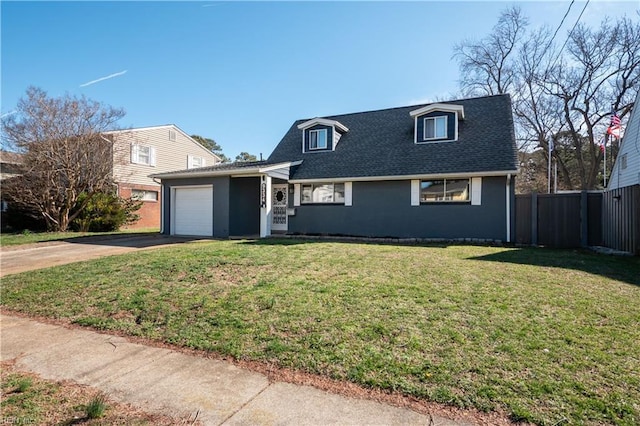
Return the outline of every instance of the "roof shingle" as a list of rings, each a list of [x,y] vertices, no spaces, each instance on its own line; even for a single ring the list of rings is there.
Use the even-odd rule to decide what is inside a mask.
[[[410,117],[409,112],[429,104],[323,117],[327,119],[339,121],[350,130],[343,134],[335,151],[318,153],[302,153],[301,132],[296,126],[309,119],[299,120],[294,123],[268,159],[268,163],[304,160],[293,172],[291,179],[318,179],[435,174],[477,173],[503,171],[515,171],[517,167],[517,152],[515,141],[510,95],[498,95],[439,103],[460,105],[464,106],[465,118],[459,122],[458,140],[453,142],[414,144],[414,119]]]

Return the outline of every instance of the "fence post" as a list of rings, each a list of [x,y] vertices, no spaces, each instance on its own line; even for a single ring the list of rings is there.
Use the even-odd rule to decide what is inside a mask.
[[[588,200],[587,191],[581,191],[580,208],[580,239],[581,247],[586,248],[588,245]]]
[[[532,192],[531,195],[531,246],[538,246],[538,198],[536,192]]]

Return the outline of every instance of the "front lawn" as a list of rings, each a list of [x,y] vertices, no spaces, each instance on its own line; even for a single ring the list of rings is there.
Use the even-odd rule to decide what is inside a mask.
[[[639,424],[640,416],[640,260],[571,251],[465,246],[409,246],[266,240],[200,242],[3,277],[2,305],[29,314],[69,319],[75,323],[229,355],[241,359],[262,361],[457,406],[506,410],[513,420],[526,420],[542,424]]]

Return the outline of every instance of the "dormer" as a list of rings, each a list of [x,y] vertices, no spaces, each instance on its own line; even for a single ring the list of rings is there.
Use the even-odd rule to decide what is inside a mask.
[[[451,104],[435,103],[410,112],[410,116],[414,119],[414,143],[418,144],[425,143],[431,143],[455,141],[458,139],[458,121],[464,119],[464,106]]]
[[[342,135],[348,131],[349,129],[338,121],[320,118],[314,118],[298,125],[298,129],[302,130],[302,153],[322,152],[334,151]]]

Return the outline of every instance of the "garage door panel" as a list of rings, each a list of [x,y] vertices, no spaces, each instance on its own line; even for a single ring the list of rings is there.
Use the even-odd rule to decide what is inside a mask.
[[[213,236],[213,186],[206,187],[182,188],[175,188],[173,203],[174,211],[174,228],[172,233],[178,235],[186,235],[209,236]]]

